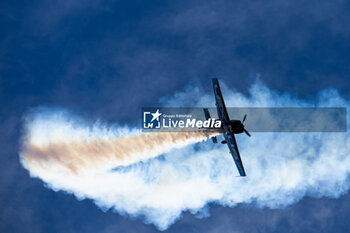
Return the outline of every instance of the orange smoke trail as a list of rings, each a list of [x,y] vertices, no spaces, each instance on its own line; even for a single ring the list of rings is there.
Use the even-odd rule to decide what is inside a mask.
[[[208,136],[213,136],[218,134],[214,132],[198,131],[185,132],[163,132],[134,135],[115,138],[97,138],[85,140],[53,140],[43,145],[29,139],[25,143],[22,150],[21,157],[23,164],[35,173],[35,170],[59,169],[61,172],[79,175],[83,172],[99,172],[109,170],[117,166],[132,164],[133,163],[155,157],[172,149],[182,147],[194,143],[206,140]]]

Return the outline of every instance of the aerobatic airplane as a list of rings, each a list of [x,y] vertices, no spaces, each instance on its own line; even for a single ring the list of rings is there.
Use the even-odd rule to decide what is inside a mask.
[[[245,129],[243,124],[246,119],[246,115],[244,116],[242,121],[238,120],[230,120],[224,101],[219,84],[218,80],[216,77],[212,80],[213,84],[215,98],[218,116],[222,123],[222,127],[221,129],[225,139],[220,143],[227,144],[231,154],[239,172],[240,176],[246,176],[246,174],[243,165],[235,138],[234,134],[239,134],[245,132],[249,137],[251,136],[247,130]],[[209,112],[207,108],[205,108],[204,113],[207,120],[211,118]],[[217,138],[212,136],[212,141],[217,144]]]

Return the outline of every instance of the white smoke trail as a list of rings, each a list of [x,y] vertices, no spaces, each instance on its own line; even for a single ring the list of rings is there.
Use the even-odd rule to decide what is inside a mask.
[[[152,135],[140,136],[136,129],[112,127],[107,127],[98,123],[90,125],[82,120],[61,111],[39,111],[27,119],[23,147],[20,155],[23,166],[28,169],[33,177],[38,177],[48,184],[53,190],[64,190],[72,193],[80,199],[87,198],[93,199],[97,205],[104,209],[111,208],[120,213],[143,217],[145,222],[152,223],[162,230],[167,229],[186,209],[195,214],[210,202],[214,202],[227,206],[234,206],[238,203],[253,203],[263,207],[278,208],[294,203],[306,195],[319,197],[323,196],[337,197],[349,190],[350,155],[349,133],[256,133],[250,138],[238,134],[237,139],[247,174],[247,178],[237,178],[237,171],[226,146],[209,142],[196,143],[205,140],[205,135],[200,134],[168,136]],[[250,90],[250,96],[246,96],[223,87],[223,91],[227,106],[266,107],[349,106],[348,102],[339,96],[335,90],[324,90],[312,101],[304,101],[292,96],[272,91],[258,82]],[[164,101],[169,105],[178,105],[190,101],[196,106],[213,106],[213,94],[200,93],[195,87],[189,92],[178,93],[174,98]]]

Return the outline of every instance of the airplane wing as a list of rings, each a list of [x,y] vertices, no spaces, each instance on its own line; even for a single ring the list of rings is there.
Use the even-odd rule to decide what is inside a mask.
[[[237,144],[233,133],[231,132],[227,133],[224,133],[225,138],[231,154],[233,158],[240,175],[241,176],[246,176],[246,175],[241,158],[239,152]]]
[[[233,158],[240,175],[241,176],[246,176],[246,175],[241,158],[239,152],[237,144],[233,133],[229,131],[223,133],[231,154]],[[219,79],[215,78],[212,80],[213,84],[214,92],[216,103],[216,104],[218,115],[221,121],[225,124],[229,123],[230,121],[226,108],[224,101],[219,84],[218,80]]]
[[[219,84],[218,80],[219,79],[216,78],[212,79],[213,84],[214,92],[216,103],[218,115],[220,119],[223,123],[227,123],[230,121],[229,118],[225,105],[224,101]]]

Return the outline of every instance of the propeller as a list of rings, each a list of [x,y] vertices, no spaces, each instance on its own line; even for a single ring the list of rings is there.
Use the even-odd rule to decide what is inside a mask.
[[[248,135],[247,136],[251,137],[250,133],[245,129],[244,128],[244,132]],[[242,125],[245,121],[247,116],[247,114],[245,114],[242,121]]]
[[[251,137],[250,133],[246,130],[244,128],[244,132],[250,137]]]

